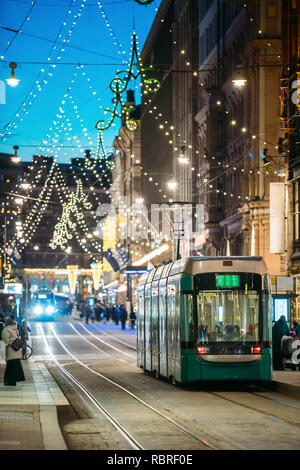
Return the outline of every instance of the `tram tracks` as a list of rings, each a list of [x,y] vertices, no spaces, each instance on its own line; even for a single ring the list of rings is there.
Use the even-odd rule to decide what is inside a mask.
[[[137,415],[136,422],[132,422],[133,431],[128,429],[129,425],[125,425],[120,422],[123,418],[116,418],[112,412],[108,409],[113,404],[108,400],[103,399],[103,395],[101,401],[106,402],[105,407],[95,395],[95,391],[90,390],[68,370],[55,357],[46,339],[42,325],[40,325],[42,338],[46,348],[52,359],[62,373],[72,381],[110,422],[114,427],[126,440],[129,445],[134,449],[138,449],[142,450],[147,448],[147,436],[150,432],[146,429],[149,422],[154,428],[153,438],[151,441],[151,447],[155,438],[155,433],[157,433],[158,442],[163,443],[164,437],[173,436],[174,448],[199,449],[205,450],[216,449],[213,445],[206,440],[200,437],[167,415],[136,395],[127,388],[113,380],[107,377],[83,362],[68,349],[57,334],[53,325],[49,325],[53,334],[57,341],[69,356],[73,359],[75,364],[81,366],[96,376],[102,381],[98,383],[98,392],[104,387],[107,394],[112,393],[114,396],[114,400],[121,400],[128,408],[126,415],[127,422],[130,409],[135,412],[131,416]],[[138,431],[139,439],[133,436]],[[168,448],[163,445],[163,449]]]
[[[116,335],[111,335],[105,331],[105,332],[102,330],[98,330],[96,329],[96,325],[92,324],[91,325],[95,331],[99,331],[100,335],[100,336],[104,336],[111,339],[116,342],[122,345],[135,352],[136,352],[136,347],[133,346],[123,341],[116,337]],[[82,325],[83,324],[77,323],[78,325]],[[134,357],[136,357],[135,355]]]
[[[281,416],[274,415],[274,412],[268,412],[260,406],[255,406],[248,404],[242,403],[236,399],[225,397],[220,393],[214,392],[210,392],[206,390],[206,392],[228,402],[256,412],[264,414],[265,416],[269,416],[274,419],[278,419],[285,422],[290,425],[296,426],[300,426],[300,423],[298,424]],[[287,406],[292,406],[290,407],[298,408],[294,404],[286,403],[281,400],[277,400],[273,398],[264,396],[256,392],[245,390],[244,394],[245,393],[255,396],[265,400],[266,399],[272,402]],[[100,341],[102,340],[93,334],[86,328],[83,325],[79,324],[81,326],[90,334]],[[107,345],[118,351],[123,354],[127,354],[125,352],[113,347],[113,346],[106,342],[103,343]],[[103,335],[108,337],[114,339],[113,335]],[[128,347],[128,345],[120,341],[124,345]],[[235,396],[237,391],[234,391]]]
[[[113,349],[119,353],[120,353],[129,357],[132,359],[136,360],[136,356],[128,353],[116,347],[100,338],[99,336],[94,334],[82,324],[77,324],[81,327],[91,336],[98,341]],[[74,328],[74,327],[75,326],[70,323],[68,324],[77,332],[79,331]],[[121,343],[127,347],[129,346],[124,343]],[[113,336],[109,335],[110,338],[113,338]]]
[[[262,409],[262,406],[256,406],[242,403],[236,399],[225,397],[223,395],[216,392],[211,392],[205,391],[219,398],[227,401],[237,405],[251,410],[257,412],[261,413],[272,418],[275,418],[285,422],[290,425],[297,426],[295,427],[300,427],[300,416],[299,418],[299,422],[295,423],[292,419],[290,420],[285,417],[282,417],[282,415],[275,415],[274,412],[267,412],[266,409]],[[279,405],[294,408],[294,410],[299,409],[300,411],[300,406],[278,399],[263,395],[257,392],[246,390],[243,393],[252,395],[251,396],[260,398],[260,399],[275,403]],[[119,342],[127,347],[131,347],[125,343],[120,340],[115,339],[113,335],[104,334],[114,340]],[[269,390],[261,388],[262,392],[266,392]],[[233,393],[236,395],[236,389]]]

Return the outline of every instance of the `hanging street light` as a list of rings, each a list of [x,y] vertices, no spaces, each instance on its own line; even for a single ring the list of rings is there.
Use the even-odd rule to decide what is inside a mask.
[[[240,72],[238,72],[233,79],[232,82],[233,83],[235,87],[239,88],[243,88],[247,83],[247,79],[243,76],[242,76]]]
[[[17,66],[18,65],[14,62],[12,62],[8,65],[10,66],[12,71],[11,76],[9,79],[6,79],[7,84],[11,86],[12,87],[16,87],[18,84],[20,80],[15,77],[15,73],[14,70]]]
[[[20,158],[17,153],[17,151],[19,148],[20,147],[16,145],[14,146],[13,147],[13,148],[15,152],[10,158],[11,162],[16,164],[20,162],[21,159]]]

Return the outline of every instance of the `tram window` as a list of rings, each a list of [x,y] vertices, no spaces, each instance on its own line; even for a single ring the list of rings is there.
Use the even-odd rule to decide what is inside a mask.
[[[260,275],[255,273],[243,273],[239,272],[231,273],[229,272],[225,273],[217,272],[215,273],[211,273],[199,274],[195,276],[195,286],[196,290],[224,290],[226,289],[250,291],[261,291],[262,285],[262,279]]]
[[[181,316],[181,340],[185,342],[189,342],[194,341],[194,327],[195,323],[194,323],[193,300],[193,294],[184,294],[181,296],[182,302],[182,310],[183,314]]]
[[[259,293],[255,291],[225,291],[202,291],[197,293],[198,337],[198,342],[202,343],[213,341],[222,342],[235,341],[242,338],[246,341],[258,341],[259,337],[259,330],[258,326],[259,320]]]

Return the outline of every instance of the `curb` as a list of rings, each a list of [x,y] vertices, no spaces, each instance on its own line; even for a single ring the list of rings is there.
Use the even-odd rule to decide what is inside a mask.
[[[41,429],[45,450],[68,450],[59,425],[58,419],[57,406],[69,406],[69,403],[47,368],[42,362],[29,361],[28,364],[31,370],[39,404],[39,412]]]
[[[272,390],[278,392],[283,393],[290,396],[294,398],[300,399],[300,386],[293,385],[281,382],[276,381],[272,381]]]

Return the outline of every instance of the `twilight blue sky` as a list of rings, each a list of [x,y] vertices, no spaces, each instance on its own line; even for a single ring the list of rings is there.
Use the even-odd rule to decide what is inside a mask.
[[[10,77],[9,63],[14,60],[18,65],[14,74],[20,81],[18,86],[14,88],[6,85],[6,104],[0,104],[0,132],[5,131],[4,139],[0,140],[0,152],[13,153],[13,145],[20,145],[19,154],[23,160],[30,160],[33,155],[46,140],[52,147],[49,153],[45,149],[39,153],[51,154],[55,151],[53,146],[64,146],[64,149],[56,150],[58,162],[68,162],[69,158],[81,155],[77,145],[81,145],[83,149],[97,146],[96,122],[108,116],[102,112],[107,107],[111,108],[113,95],[109,89],[109,84],[118,69],[125,70],[121,60],[130,58],[131,37],[134,25],[138,37],[140,50],[150,29],[161,0],[156,0],[148,6],[142,6],[132,0],[36,0],[32,8],[32,0],[0,0],[0,57],[5,56],[0,61],[0,81]],[[104,132],[104,141],[107,150],[111,149],[113,139],[120,125],[120,119],[115,119],[116,125]],[[19,35],[2,28],[22,29]],[[138,82],[135,100],[140,103]],[[84,65],[80,69],[76,68],[78,64]],[[13,42],[7,49],[8,41]]]

